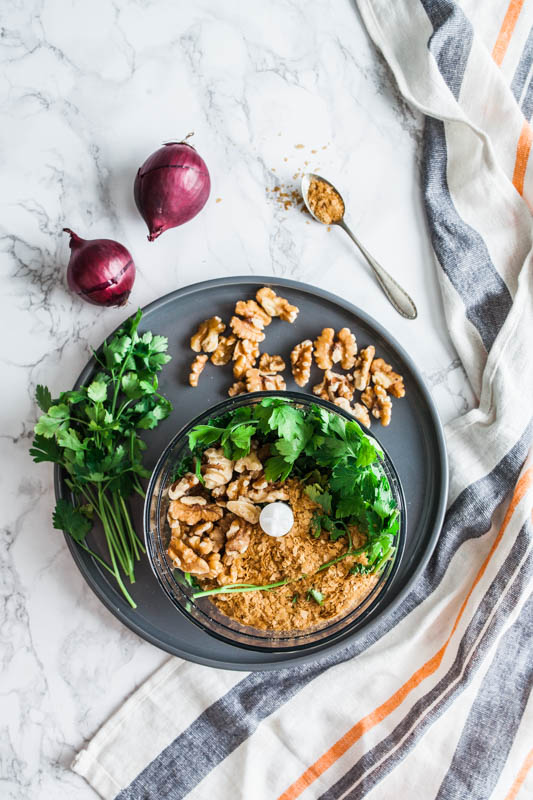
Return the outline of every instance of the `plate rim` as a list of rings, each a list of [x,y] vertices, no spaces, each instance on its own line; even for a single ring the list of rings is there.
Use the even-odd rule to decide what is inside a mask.
[[[170,647],[130,618],[101,588],[94,575],[88,572],[80,549],[68,534],[62,533],[75,563],[87,584],[106,608],[123,624],[143,639],[163,651],[201,665],[238,671],[254,671],[283,669],[319,660],[346,647],[352,642],[375,629],[386,614],[390,615],[406,597],[416,580],[426,567],[438,541],[447,507],[449,481],[448,458],[443,427],[433,399],[417,366],[404,348],[383,325],[362,309],[341,297],[319,287],[289,278],[251,274],[216,278],[186,285],[170,292],[141,307],[143,316],[187,295],[212,288],[250,283],[296,290],[312,296],[321,298],[344,309],[380,334],[399,354],[411,371],[428,406],[438,449],[436,461],[439,465],[441,473],[438,482],[438,497],[432,529],[422,556],[407,582],[385,609],[380,612],[364,627],[320,650],[291,657],[284,653],[282,660],[269,660],[251,663],[226,662],[216,658],[199,656],[180,647]],[[54,489],[56,501],[64,496],[60,466],[56,464],[54,468]],[[94,358],[92,355],[74,382],[75,388],[82,384],[89,376],[94,368]],[[112,336],[123,325],[124,319],[102,341]]]

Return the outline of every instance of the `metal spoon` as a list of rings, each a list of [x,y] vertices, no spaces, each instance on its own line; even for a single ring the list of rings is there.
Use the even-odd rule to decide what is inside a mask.
[[[409,295],[379,263],[372,256],[355,236],[344,221],[344,214],[341,219],[330,224],[340,226],[349,236],[369,263],[383,291],[397,312],[407,319],[415,319],[417,315],[417,308]],[[344,200],[336,188],[328,181],[315,173],[307,173],[302,176],[301,183],[301,190],[304,202],[309,212],[314,219],[324,224],[313,212],[308,202],[308,195],[310,183],[314,179],[322,181],[332,187],[340,198],[345,209]]]

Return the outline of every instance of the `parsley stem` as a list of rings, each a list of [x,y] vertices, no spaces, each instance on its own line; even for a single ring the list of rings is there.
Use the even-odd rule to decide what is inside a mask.
[[[139,550],[143,553],[146,553],[145,547],[133,528],[127,507],[123,497],[120,494],[119,498],[119,502],[122,509],[124,519],[126,523],[127,528],[130,534],[131,541],[135,548],[137,553],[137,559],[140,559]]]
[[[128,562],[128,555],[125,543],[119,539],[120,528],[117,533],[113,524],[113,511],[104,493],[100,490],[100,517],[102,521],[108,542],[110,553],[115,552],[118,558],[123,571],[127,574],[131,574],[132,567]],[[108,515],[109,512],[105,509],[107,505],[111,514],[111,521]]]
[[[344,553],[337,557],[323,564],[317,569],[317,573],[343,560],[348,557],[357,555],[361,554],[367,550],[367,546],[366,545],[362,547],[355,550],[349,549]]]
[[[123,582],[117,565],[113,548],[109,548],[110,552],[111,560],[113,565],[115,578],[118,584],[121,589],[123,594],[129,603],[131,607],[135,609],[137,607],[135,603],[128,592]]]
[[[251,591],[266,590],[280,587],[301,579],[306,576],[298,576],[298,577],[277,582],[265,585],[241,584],[231,584],[213,589],[193,593],[192,596],[194,599],[210,595],[235,593]]]
[[[88,553],[99,563],[111,574],[115,577],[115,573],[107,563],[83,542],[78,542],[79,546]]]

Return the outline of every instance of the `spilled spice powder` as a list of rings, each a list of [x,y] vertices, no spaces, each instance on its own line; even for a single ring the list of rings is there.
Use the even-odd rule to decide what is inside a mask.
[[[310,184],[307,198],[309,206],[314,215],[323,223],[327,225],[338,222],[344,216],[344,204],[340,196],[335,189],[323,180],[313,179]]]

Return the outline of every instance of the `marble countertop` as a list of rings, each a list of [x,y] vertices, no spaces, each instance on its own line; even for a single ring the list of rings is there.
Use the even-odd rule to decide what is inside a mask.
[[[266,274],[294,278],[343,295],[375,316],[411,353],[425,377],[444,422],[464,412],[474,401],[446,331],[435,266],[426,227],[420,188],[420,150],[423,122],[402,100],[385,65],[368,40],[354,4],[346,0],[275,0],[254,9],[243,1],[101,0],[28,0],[24,4],[9,0],[3,4],[0,126],[2,183],[1,254],[3,289],[1,297],[3,390],[1,424],[2,470],[0,484],[3,511],[0,580],[3,603],[1,630],[0,795],[7,800],[91,800],[95,793],[67,768],[74,754],[128,694],[168,657],[123,627],[96,599],[75,567],[60,533],[52,529],[53,487],[49,465],[34,466],[28,454],[36,411],[33,396],[36,383],[47,383],[54,393],[71,385],[88,357],[88,346],[96,346],[128,314],[128,309],[104,310],[82,303],[64,285],[69,243],[61,228],[68,226],[87,238],[106,237],[120,239],[134,254],[138,275],[129,310],[191,282],[225,275]],[[212,173],[213,189],[209,204],[194,221],[151,244],[133,202],[132,183],[138,165],[162,142],[191,132]],[[307,166],[321,172],[343,188],[350,222],[367,246],[416,298],[420,317],[415,323],[403,320],[393,311],[346,236],[306,222],[303,214],[281,207],[266,190],[279,183],[292,184],[292,175]]]

